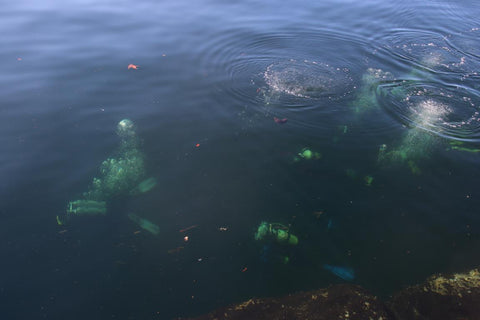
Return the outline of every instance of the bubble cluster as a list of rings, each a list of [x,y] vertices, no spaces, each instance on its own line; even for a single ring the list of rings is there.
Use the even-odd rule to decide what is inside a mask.
[[[314,99],[327,98],[333,100],[343,98],[353,91],[353,81],[348,68],[343,67],[335,67],[325,63],[307,60],[298,61],[294,59],[291,59],[286,61],[278,62],[272,64],[267,67],[264,73],[264,79],[269,88],[275,92],[279,92],[297,97]]]
[[[417,82],[401,82],[394,85],[387,85],[381,87],[382,95],[378,96],[381,106],[389,113],[403,124],[409,127],[415,127],[421,130],[425,130],[448,139],[460,139],[474,141],[480,140],[480,94],[476,91],[470,88],[465,88],[454,86],[448,86],[437,83]]]

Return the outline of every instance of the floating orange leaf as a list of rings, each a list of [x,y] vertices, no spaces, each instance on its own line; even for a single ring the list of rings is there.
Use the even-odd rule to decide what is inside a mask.
[[[128,69],[132,69],[136,70],[140,67],[137,65],[133,64],[129,64],[128,67]]]

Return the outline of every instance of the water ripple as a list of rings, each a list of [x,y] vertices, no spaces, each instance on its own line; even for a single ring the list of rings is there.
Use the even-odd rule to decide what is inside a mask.
[[[385,110],[401,123],[409,127],[414,127],[448,139],[475,142],[480,141],[480,92],[470,88],[432,82],[406,81],[400,81],[379,86],[377,93],[380,104]]]
[[[480,48],[478,45],[478,39],[480,35],[480,27],[476,27],[470,29],[465,32],[449,36],[451,42],[458,51],[463,53],[463,54],[472,56],[480,59]]]
[[[353,81],[348,68],[334,67],[328,64],[309,60],[298,61],[294,59],[273,63],[267,67],[264,73],[264,79],[269,89],[275,93],[282,93],[296,97],[303,98],[317,99],[326,98],[334,100],[347,96],[353,89]]]
[[[294,112],[300,122],[308,120],[300,118],[307,113],[331,113],[339,110],[339,104],[355,90],[356,82],[354,75],[361,74],[364,67],[363,57],[367,47],[367,41],[361,37],[332,30],[293,30],[270,33],[259,33],[249,30],[224,30],[201,47],[202,55],[201,68],[206,77],[211,79],[217,92],[231,97],[233,104],[244,106],[252,106],[255,110],[265,112],[265,108],[272,108],[277,115],[285,116]],[[304,115],[298,115],[301,110]]]
[[[402,64],[405,68],[418,69],[439,75],[446,75],[456,79],[464,80],[468,75],[476,73],[478,69],[478,62],[465,52],[460,50],[449,41],[449,36],[430,31],[409,29],[394,29],[386,32],[375,40],[381,45],[380,53],[386,56],[386,60],[391,59],[395,60]]]

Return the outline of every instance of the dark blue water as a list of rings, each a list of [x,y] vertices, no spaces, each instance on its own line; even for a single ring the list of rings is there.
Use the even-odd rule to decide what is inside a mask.
[[[0,11],[0,143],[0,312],[2,319],[164,319],[202,314],[212,309],[253,297],[270,296],[328,286],[343,280],[322,267],[326,264],[354,269],[356,282],[378,295],[385,295],[437,272],[459,271],[479,266],[480,196],[480,87],[479,4],[474,1],[247,1],[232,3],[221,1],[51,1],[4,2]],[[72,218],[59,226],[55,216],[64,217],[69,202],[84,197],[94,177],[102,177],[101,162],[118,156],[117,122],[126,118],[136,123],[137,148],[144,155],[145,177],[154,177],[158,184],[147,193],[107,196],[107,215]],[[263,260],[262,243],[253,239],[260,221],[283,223],[299,240],[298,245],[287,249],[290,261],[286,264]],[[156,236],[127,218],[131,212],[159,226]],[[298,156],[304,147],[322,154],[318,159],[305,159]],[[274,117],[288,122],[275,123]]]

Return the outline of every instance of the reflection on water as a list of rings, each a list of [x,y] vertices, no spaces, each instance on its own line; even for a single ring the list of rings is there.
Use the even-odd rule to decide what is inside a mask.
[[[169,318],[200,313],[253,296],[279,295],[347,280],[358,283],[381,295],[437,272],[458,271],[479,265],[479,206],[480,106],[478,27],[474,18],[461,19],[457,13],[470,11],[459,4],[432,6],[371,0],[358,3],[349,1],[305,2],[303,6],[253,1],[231,4],[212,1],[136,4],[128,0],[114,5],[107,1],[91,7],[80,2],[73,8],[46,5],[36,9],[12,2],[0,16],[0,26],[9,31],[0,52],[3,73],[0,80],[3,102],[0,119],[1,163],[1,251],[5,258],[0,297],[7,315],[19,313],[25,318],[113,318]],[[117,136],[115,126],[123,119],[131,119],[137,125],[134,136]],[[66,222],[59,219],[67,211],[92,213]],[[255,232],[260,224],[272,242],[255,241]]]

